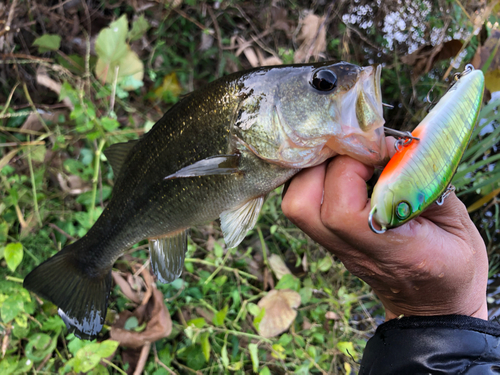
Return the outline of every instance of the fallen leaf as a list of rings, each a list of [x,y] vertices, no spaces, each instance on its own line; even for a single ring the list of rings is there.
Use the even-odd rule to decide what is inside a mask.
[[[111,339],[119,341],[121,346],[137,348],[156,341],[169,336],[172,330],[172,323],[170,315],[166,306],[163,300],[163,294],[153,286],[153,291],[150,299],[145,305],[141,305],[132,313],[125,314],[120,313],[120,317],[116,323],[111,327],[110,334]],[[146,327],[143,332],[129,331],[123,328],[127,319],[132,315],[137,317],[140,326],[145,321],[147,322]]]
[[[495,30],[486,40],[483,46],[478,47],[475,55],[471,62],[474,67],[478,69],[482,69],[485,74],[485,87],[491,92],[500,91],[500,31]]]
[[[275,275],[278,280],[279,280],[286,274],[291,274],[291,272],[285,264],[281,257],[276,254],[271,254],[271,255],[268,260],[269,264]]]
[[[179,97],[180,93],[181,93],[182,89],[180,85],[175,72],[166,75],[163,80],[162,84],[154,91],[155,96],[160,99],[162,99],[167,96],[171,96],[175,98]]]
[[[122,276],[119,272],[113,271],[112,272],[112,276],[114,281],[120,288],[123,294],[130,300],[135,303],[140,304],[142,300],[142,299],[139,295],[138,291],[133,289],[129,281],[128,281],[124,278]],[[128,275],[132,276],[131,274]]]
[[[302,42],[294,55],[294,63],[300,63],[307,62],[306,60],[312,55],[317,61],[318,55],[326,50],[326,26],[321,27],[326,17],[320,17],[311,13],[309,13],[300,23],[301,27],[299,37],[298,35],[297,40]]]
[[[259,325],[259,334],[262,336],[267,338],[276,336],[288,329],[296,317],[297,313],[296,308],[300,306],[301,300],[300,296],[297,292],[287,289],[281,290],[272,290],[263,298],[259,301],[258,305],[261,309],[265,309],[265,313]]]
[[[57,179],[62,190],[67,193],[71,195],[79,195],[91,190],[92,186],[88,183],[84,181],[81,177],[74,175],[66,175],[61,173],[57,173]]]
[[[412,75],[415,78],[427,73],[431,70],[435,63],[442,60],[448,59],[457,55],[463,45],[462,41],[453,39],[435,46],[429,45],[427,44],[420,47],[417,50],[411,54],[401,57],[402,62],[413,67]]]
[[[61,91],[61,87],[62,85],[58,82],[55,81],[49,77],[46,73],[46,72],[45,68],[40,68],[37,70],[37,74],[36,79],[37,83],[48,88],[59,95]],[[68,109],[73,110],[74,106],[68,97],[66,97],[62,100]]]
[[[329,311],[325,313],[325,318],[331,320],[339,320],[340,318],[338,314],[334,312],[330,311]]]

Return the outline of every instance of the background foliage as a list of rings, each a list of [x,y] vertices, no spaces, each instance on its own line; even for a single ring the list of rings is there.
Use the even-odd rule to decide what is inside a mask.
[[[385,112],[388,127],[411,129],[425,116],[429,103],[444,94],[455,71],[472,61],[487,74],[489,91],[500,89],[498,11],[497,1],[430,0],[398,1],[214,1],[178,0],[162,1],[56,1],[11,0],[0,5],[0,299],[1,373],[145,373],[158,374],[187,373],[356,373],[364,345],[382,318],[381,306],[366,284],[351,276],[343,266],[288,221],[280,211],[280,190],[271,194],[264,206],[257,226],[237,249],[226,249],[217,222],[193,229],[183,278],[168,285],[157,284],[157,295],[147,268],[148,252],[141,242],[117,261],[106,326],[98,340],[91,343],[68,334],[54,306],[21,288],[23,276],[71,241],[84,235],[101,212],[111,194],[113,173],[101,151],[111,144],[137,138],[152,126],[179,97],[225,74],[262,65],[324,60],[344,60],[362,65],[383,64],[382,89],[384,101],[395,107]],[[494,100],[483,108],[479,125],[454,181],[470,211],[490,251],[492,278],[498,272],[499,208],[498,101]],[[270,339],[258,334],[265,312],[257,303],[272,289],[292,289],[302,296],[296,317],[289,330]],[[110,341],[110,331],[121,332]],[[145,340],[152,331],[155,342]]]

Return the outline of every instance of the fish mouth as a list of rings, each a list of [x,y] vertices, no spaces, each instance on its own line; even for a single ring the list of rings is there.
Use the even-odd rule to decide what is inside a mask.
[[[327,146],[339,153],[348,155],[368,165],[383,166],[389,161],[383,128],[384,122],[380,81],[382,66],[360,68],[358,79],[356,83],[349,91],[345,92],[338,108],[340,128],[341,132],[327,142]]]

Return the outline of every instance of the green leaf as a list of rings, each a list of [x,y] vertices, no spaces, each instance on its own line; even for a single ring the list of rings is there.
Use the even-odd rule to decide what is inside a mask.
[[[291,274],[285,274],[279,281],[275,288],[276,289],[290,289],[296,291],[300,290],[300,280]]]
[[[223,364],[225,368],[227,368],[229,364],[229,361],[227,349],[227,345],[225,342],[223,348],[222,346],[221,355],[221,359]]]
[[[4,257],[6,261],[8,267],[13,273],[15,270],[21,262],[23,258],[23,247],[21,243],[10,243],[5,247],[4,252]]]
[[[187,322],[187,325],[189,326],[191,325],[201,329],[202,328],[206,325],[206,322],[204,318],[201,317],[199,318],[192,319]]]
[[[138,327],[138,321],[137,317],[133,316],[130,316],[126,321],[124,327],[125,330],[132,330]]]
[[[46,334],[40,333],[31,336],[27,345],[26,346],[26,357],[31,360],[37,362],[41,361],[49,354],[54,350],[57,344],[57,340],[52,340],[50,336]]]
[[[223,254],[223,249],[221,245],[216,241],[214,243],[214,253],[217,258],[222,258]]]
[[[260,323],[265,315],[265,308],[262,308],[257,316],[256,315],[253,321],[253,325],[257,331],[259,331]]]
[[[252,364],[253,372],[256,373],[258,372],[259,363],[258,352],[258,345],[256,344],[251,343],[249,344],[248,345],[248,349],[249,349],[252,362]]]
[[[9,227],[8,223],[2,220],[1,222],[0,220],[0,244],[3,243],[7,241],[7,238]],[[2,257],[3,256],[0,256],[0,260]]]
[[[261,310],[261,308],[257,305],[253,303],[248,303],[247,305],[247,309],[249,313],[253,316],[256,316],[260,314]]]
[[[271,373],[268,367],[266,366],[264,367],[260,370],[259,375],[271,375]]]
[[[35,39],[33,43],[34,46],[38,46],[38,50],[41,54],[42,53],[50,51],[55,51],[59,49],[60,47],[61,38],[59,35],[53,34],[45,34],[40,37]]]
[[[325,258],[321,259],[318,263],[318,269],[323,272],[327,272],[332,266],[333,265],[333,261],[331,257],[327,255]]]
[[[17,294],[13,294],[6,299],[3,303],[0,309],[0,315],[4,323],[8,323],[21,313],[24,309],[24,302],[21,296]]]
[[[0,373],[3,375],[7,375],[12,374],[15,370],[17,366],[17,361],[15,358],[11,357],[7,357],[0,361]]]
[[[102,342],[101,342],[97,352],[101,357],[101,358],[105,358],[109,357],[114,354],[119,345],[119,341],[110,340],[106,340]]]
[[[351,357],[352,356],[356,361],[357,357],[357,353],[355,350],[352,342],[341,341],[337,343],[336,347],[344,354],[349,357]]]
[[[303,305],[309,303],[310,299],[311,301],[313,289],[309,287],[304,287],[299,290],[299,294],[301,298],[301,304]]]
[[[145,18],[143,14],[141,14],[132,24],[132,28],[129,32],[127,36],[127,38],[131,41],[139,40],[147,31],[150,27],[148,22]]]
[[[214,316],[212,322],[215,326],[222,326],[224,323],[224,321],[228,311],[228,305],[226,305],[223,309],[214,314]]]
[[[95,51],[101,61],[105,64],[118,61],[126,55],[128,51],[128,46],[126,42],[126,38],[128,30],[128,24],[126,15],[122,15],[119,19],[111,23],[109,27],[105,28],[100,31],[95,44]]]
[[[273,351],[271,354],[274,358],[283,360],[286,358],[285,349],[279,344],[273,344],[272,347]]]
[[[204,333],[200,335],[200,342],[202,350],[204,356],[206,361],[208,362],[210,358],[211,344],[210,346],[209,338],[210,332],[204,332]]]
[[[119,123],[117,120],[107,117],[103,117],[102,119],[101,117],[101,124],[104,129],[105,130],[109,132],[114,130],[118,128],[120,124]]]
[[[91,343],[86,345],[77,351],[75,358],[76,359],[74,367],[75,372],[87,372],[94,368],[99,363],[102,358],[97,352],[99,350],[100,344],[98,343]]]

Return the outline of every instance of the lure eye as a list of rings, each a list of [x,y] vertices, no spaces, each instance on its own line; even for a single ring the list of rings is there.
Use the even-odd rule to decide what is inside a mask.
[[[403,220],[409,217],[411,213],[411,207],[408,202],[403,201],[399,203],[398,204],[395,211],[397,217],[401,220]]]
[[[337,77],[334,73],[329,70],[320,70],[314,73],[311,84],[317,90],[325,92],[333,90],[336,86],[337,81]]]

